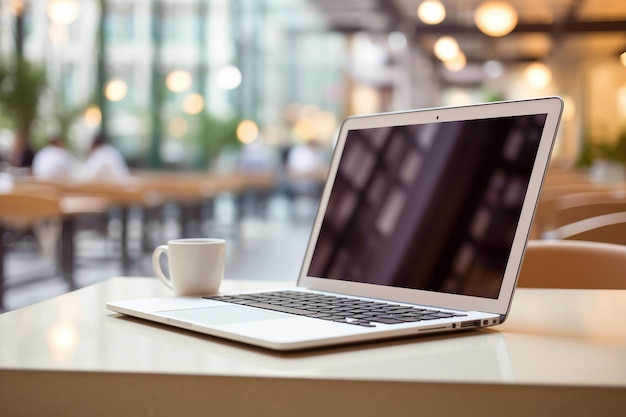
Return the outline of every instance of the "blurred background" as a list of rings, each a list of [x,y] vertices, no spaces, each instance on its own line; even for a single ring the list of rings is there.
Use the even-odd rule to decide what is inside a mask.
[[[204,169],[218,162],[218,155],[257,138],[252,134],[235,137],[232,128],[243,120],[251,120],[264,144],[276,150],[312,138],[330,147],[338,124],[346,115],[558,94],[566,100],[566,117],[555,157],[567,164],[576,163],[585,140],[611,141],[623,131],[626,109],[626,4],[609,0],[539,0],[477,1],[233,0],[131,1],[121,0],[1,0],[0,5],[0,50],[2,61],[2,105],[0,148],[6,160],[16,140],[24,140],[37,149],[49,136],[61,133],[75,152],[84,152],[96,130],[104,130],[110,141],[120,149],[131,166],[152,169]],[[26,139],[15,138],[21,129]]]
[[[20,175],[29,176],[32,156],[57,136],[79,163],[87,159],[93,138],[100,134],[119,152],[132,172],[194,172],[198,173],[275,172],[276,178],[261,208],[242,209],[233,217],[233,196],[218,199],[211,216],[212,226],[201,234],[223,234],[235,241],[229,270],[233,278],[295,278],[316,204],[316,188],[301,192],[312,198],[294,214],[294,192],[288,174],[302,169],[321,182],[340,121],[348,115],[560,94],[566,104],[552,164],[562,170],[590,169],[598,161],[615,166],[621,179],[626,158],[626,2],[610,0],[103,0],[0,0],[0,158],[3,172],[19,183]],[[7,276],[21,272],[39,250],[37,241],[20,246],[23,234],[4,235]],[[99,263],[91,270],[89,282],[119,273],[151,275],[149,266],[120,271]],[[315,157],[296,150],[304,146],[314,146]],[[34,303],[35,298],[25,298],[12,306]],[[19,299],[18,289],[6,293]]]

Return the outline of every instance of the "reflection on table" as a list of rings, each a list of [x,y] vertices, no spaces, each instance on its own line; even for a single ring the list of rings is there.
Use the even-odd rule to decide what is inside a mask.
[[[561,414],[574,415],[621,415],[626,404],[626,327],[615,325],[615,318],[626,316],[626,290],[518,290],[507,322],[491,329],[285,354],[276,353],[118,315],[104,309],[106,300],[167,295],[167,290],[156,279],[121,277],[79,290],[40,304],[0,315],[0,335],[12,335],[0,345],[0,398],[9,415],[64,412],[87,413],[94,416],[117,414],[188,415],[212,413],[216,415],[414,415],[418,409],[433,415],[552,415]],[[222,284],[225,291],[254,287],[285,286],[280,282],[226,281]],[[33,390],[46,391],[48,396],[32,398]]]

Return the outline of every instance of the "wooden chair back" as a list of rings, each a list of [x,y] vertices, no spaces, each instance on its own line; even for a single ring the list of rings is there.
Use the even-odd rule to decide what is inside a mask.
[[[0,194],[0,222],[6,225],[21,225],[49,219],[61,217],[62,213],[58,199],[43,195],[25,194]]]
[[[532,240],[528,242],[518,281],[518,287],[533,288],[601,289],[626,289],[626,246],[607,243],[572,241]]]
[[[553,221],[553,226],[556,228],[583,220],[589,218],[611,213],[622,212],[626,211],[626,191],[596,191],[592,192],[579,193],[561,196],[555,202]]]
[[[626,245],[626,212],[617,212],[589,218],[570,224],[560,227],[553,232],[553,237],[557,239],[568,240],[574,240],[600,242]]]

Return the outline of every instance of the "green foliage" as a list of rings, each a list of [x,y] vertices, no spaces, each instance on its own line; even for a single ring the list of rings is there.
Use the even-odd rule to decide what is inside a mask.
[[[590,166],[595,160],[606,160],[615,162],[626,165],[626,128],[618,136],[616,140],[610,143],[608,142],[600,142],[592,140],[589,136],[585,136],[579,158],[577,162],[577,166]]]
[[[195,159],[194,165],[199,168],[203,169],[219,156],[221,151],[226,148],[236,149],[242,145],[237,138],[236,131],[241,119],[237,117],[221,118],[205,113],[201,113],[193,118],[197,118],[195,123],[196,129],[191,133],[192,139],[195,143],[199,151]]]
[[[0,62],[0,110],[10,119],[13,129],[18,131],[26,137],[30,135],[30,130],[34,121],[37,117],[39,98],[47,86],[47,79],[44,67],[29,62],[21,58],[16,58],[10,62],[6,61]]]

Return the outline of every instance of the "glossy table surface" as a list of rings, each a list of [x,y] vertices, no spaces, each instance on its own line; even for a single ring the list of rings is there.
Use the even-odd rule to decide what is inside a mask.
[[[482,403],[497,416],[530,413],[529,404],[544,404],[533,411],[566,411],[571,415],[584,415],[584,411],[602,411],[604,415],[624,415],[626,408],[626,290],[559,290],[517,289],[508,321],[499,326],[489,329],[293,353],[277,353],[118,315],[105,309],[105,303],[112,300],[170,295],[155,278],[118,277],[32,306],[0,315],[0,402],[17,416],[48,410],[76,410],[76,416],[88,409],[91,416],[130,412],[140,415],[166,415],[174,411],[201,412],[216,410],[214,402],[235,408],[230,411],[260,415],[349,415],[354,411],[366,416],[385,411],[386,415],[408,415],[418,405],[438,416],[461,410],[467,415],[487,415]],[[221,290],[263,287],[285,287],[285,282],[252,282],[226,280]],[[28,398],[35,386],[51,394],[39,404]],[[168,386],[179,395],[159,397]],[[293,408],[310,401],[306,412]],[[457,398],[460,402],[455,409],[449,398]],[[336,412],[320,412],[331,405]],[[250,403],[236,400],[242,396],[250,399]],[[199,398],[211,399],[211,405]]]

